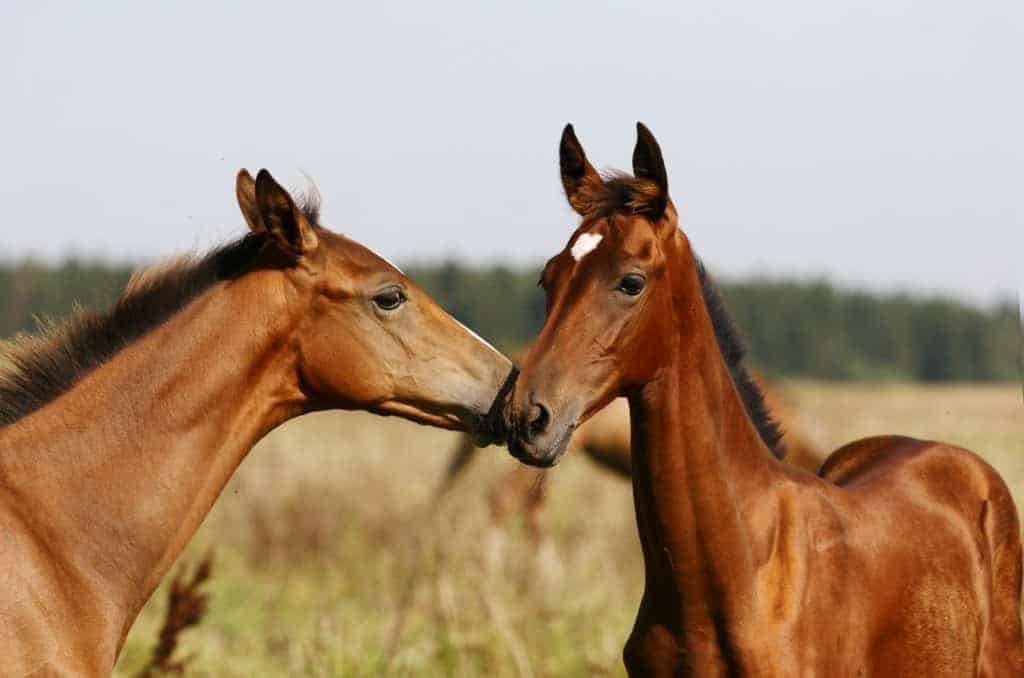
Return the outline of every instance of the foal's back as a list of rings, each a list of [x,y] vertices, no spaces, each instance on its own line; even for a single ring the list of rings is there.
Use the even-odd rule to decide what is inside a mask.
[[[861,620],[864,629],[875,629],[874,637],[865,638],[873,675],[915,675],[1024,676],[1024,646],[1020,614],[1022,574],[1020,527],[1015,505],[1007,486],[995,470],[977,455],[952,445],[899,436],[865,438],[838,449],[823,464],[820,476],[842,488],[842,501],[850,508],[845,535],[853,564],[849,575],[864,578],[856,586],[872,599],[863,608],[875,617]],[[908,648],[919,648],[918,660]]]

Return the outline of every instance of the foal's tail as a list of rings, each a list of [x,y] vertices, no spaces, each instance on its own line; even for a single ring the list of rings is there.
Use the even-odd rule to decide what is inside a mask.
[[[1024,635],[1022,631],[1021,608],[1022,584],[1024,577],[1020,524],[1015,504],[1005,483],[996,475],[985,509],[982,524],[990,548],[992,567],[991,602],[991,615],[981,650],[981,676],[995,678],[1001,676],[1024,676]]]

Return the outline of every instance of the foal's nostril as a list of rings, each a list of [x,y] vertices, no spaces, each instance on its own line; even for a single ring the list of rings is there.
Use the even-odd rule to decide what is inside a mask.
[[[530,408],[528,419],[528,427],[529,437],[532,439],[545,432],[550,420],[548,409],[541,404],[537,403]]]

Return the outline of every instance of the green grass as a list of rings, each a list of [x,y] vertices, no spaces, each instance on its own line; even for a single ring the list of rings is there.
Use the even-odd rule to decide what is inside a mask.
[[[497,555],[485,497],[490,485],[515,463],[497,447],[485,452],[436,513],[426,508],[456,439],[453,435],[394,420],[361,415],[328,413],[297,420],[269,437],[249,456],[182,559],[194,562],[211,548],[216,556],[208,615],[199,627],[185,631],[179,656],[196,655],[188,671],[192,676],[384,676],[389,644],[402,608],[408,612],[389,670],[393,676],[624,676],[620,656],[641,594],[642,574],[629,485],[574,457],[555,468],[545,520],[560,567],[552,567],[550,558],[534,556],[522,530],[513,525],[504,551]],[[967,446],[989,459],[1005,475],[1019,502],[1024,498],[1024,416],[1020,389],[1010,386],[940,387],[798,383],[790,389],[803,425],[817,443],[830,449],[864,434],[895,432],[939,438]],[[147,605],[128,639],[115,675],[130,676],[147,659],[166,602],[162,588]]]

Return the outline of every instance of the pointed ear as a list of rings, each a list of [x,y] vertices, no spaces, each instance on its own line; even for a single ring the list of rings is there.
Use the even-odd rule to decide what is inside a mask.
[[[236,195],[239,207],[252,233],[259,234],[266,233],[257,204],[255,188],[255,182],[247,170],[243,168],[238,173],[236,179]]]
[[[586,157],[583,149],[574,132],[572,124],[567,124],[563,131],[560,146],[560,167],[562,182],[568,201],[575,211],[582,216],[588,214],[593,204],[594,189],[602,185],[602,181],[598,173],[589,162]]]
[[[650,206],[654,217],[659,218],[664,212],[668,197],[667,173],[659,144],[653,135],[643,123],[637,122],[637,140],[633,155],[633,165],[634,175],[638,178],[649,180],[658,187],[659,196]]]
[[[260,169],[255,182],[255,194],[258,211],[263,225],[269,236],[275,240],[282,250],[295,256],[302,256],[315,250],[318,244],[318,239],[313,227],[288,193],[277,183],[266,169]]]

